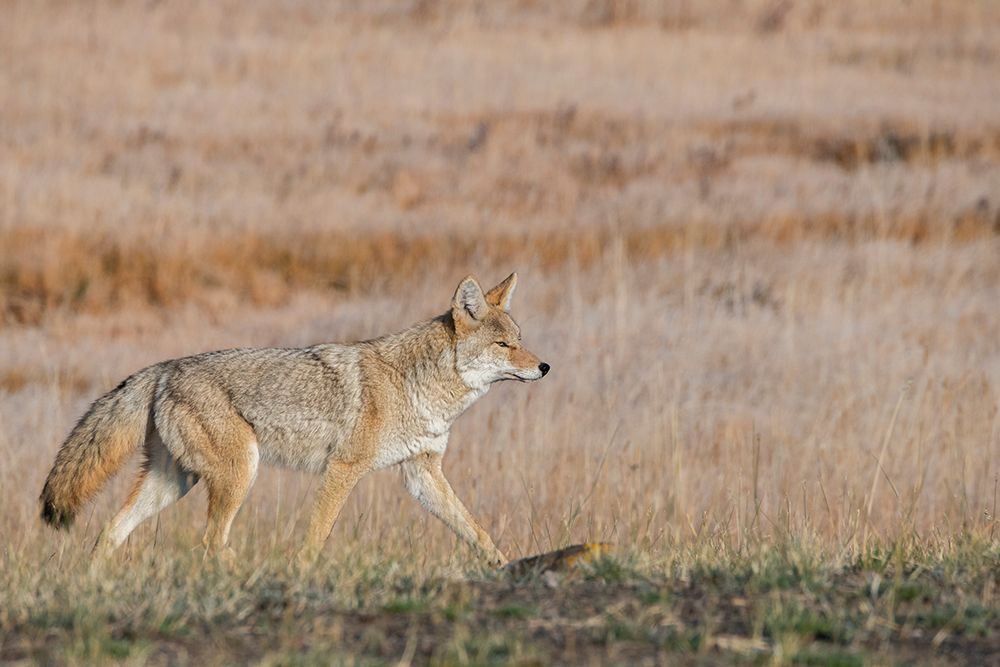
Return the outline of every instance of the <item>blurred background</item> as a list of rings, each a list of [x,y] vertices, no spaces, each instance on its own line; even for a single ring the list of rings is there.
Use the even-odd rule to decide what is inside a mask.
[[[6,2],[0,24],[0,486],[7,488],[0,523],[13,555],[39,553],[57,539],[42,530],[35,501],[57,446],[88,403],[136,369],[163,359],[223,347],[297,345],[377,336],[446,310],[456,283],[469,272],[491,285],[516,269],[522,279],[512,307],[527,345],[554,368],[540,384],[498,387],[458,422],[444,466],[458,492],[510,557],[585,539],[610,540],[656,555],[673,544],[710,540],[736,549],[749,540],[793,533],[831,550],[913,535],[946,539],[964,530],[994,531],[1000,455],[1000,3],[984,0],[676,0],[283,2]],[[383,471],[354,493],[331,542],[382,553],[412,553],[418,539],[437,546],[419,556],[433,563],[454,548],[454,539],[405,495],[395,471]],[[264,470],[233,531],[236,550],[294,549],[307,514],[314,477]],[[170,535],[184,546],[200,542],[204,500],[197,492],[133,534],[130,549]],[[82,550],[123,497],[125,474],[64,541]]]

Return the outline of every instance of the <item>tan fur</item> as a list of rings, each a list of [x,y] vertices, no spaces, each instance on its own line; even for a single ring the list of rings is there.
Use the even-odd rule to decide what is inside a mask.
[[[41,495],[43,519],[52,526],[68,527],[80,509],[124,464],[146,436],[151,401],[158,373],[155,365],[131,376],[115,389],[95,401],[73,429],[60,449],[46,481]]]
[[[549,369],[520,344],[520,331],[508,313],[517,275],[513,274],[486,294],[472,276],[461,281],[447,313],[390,336],[351,344],[324,344],[298,349],[226,350],[163,362],[133,375],[115,390],[97,400],[63,444],[42,494],[44,519],[55,525],[64,525],[145,440],[145,461],[124,505],[100,535],[97,551],[107,552],[123,542],[136,525],[184,495],[199,480],[204,479],[208,492],[208,520],[204,540],[208,553],[224,550],[232,522],[254,481],[260,461],[323,473],[323,477],[299,559],[309,563],[324,545],[352,488],[370,470],[401,464],[407,490],[494,566],[506,560],[454,493],[443,472],[442,463],[451,424],[495,382],[503,379],[537,380]]]

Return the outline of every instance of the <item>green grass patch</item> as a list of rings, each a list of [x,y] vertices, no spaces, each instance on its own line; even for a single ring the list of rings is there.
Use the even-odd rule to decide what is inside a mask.
[[[0,589],[8,593],[0,613],[0,662],[81,663],[143,662],[148,656],[183,655],[193,664],[229,664],[253,659],[269,664],[395,664],[408,655],[413,664],[548,664],[568,659],[560,652],[573,645],[577,663],[643,662],[718,650],[738,661],[767,662],[774,658],[799,664],[856,665],[870,660],[858,647],[879,646],[879,661],[922,654],[930,637],[945,629],[950,653],[986,656],[1000,631],[1000,614],[990,593],[1000,588],[995,548],[963,544],[959,553],[931,553],[915,549],[867,554],[865,558],[835,558],[802,549],[766,549],[741,553],[682,552],[657,564],[631,555],[602,559],[560,576],[514,580],[497,573],[485,576],[472,566],[465,576],[421,572],[414,563],[331,561],[328,567],[304,575],[274,562],[230,570],[183,557],[110,565],[106,572],[92,573],[87,562],[33,568],[21,562],[0,569]],[[143,568],[139,577],[125,568]]]

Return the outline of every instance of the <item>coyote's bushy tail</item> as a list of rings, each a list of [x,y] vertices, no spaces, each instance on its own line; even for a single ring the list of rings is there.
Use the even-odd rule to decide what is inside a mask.
[[[51,526],[64,529],[69,526],[80,509],[124,464],[146,436],[159,369],[154,366],[138,372],[128,378],[117,387],[95,401],[75,426],[59,449],[41,494],[42,519]]]

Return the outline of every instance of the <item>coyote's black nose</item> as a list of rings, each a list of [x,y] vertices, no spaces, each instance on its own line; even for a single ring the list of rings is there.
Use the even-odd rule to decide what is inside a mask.
[[[550,369],[550,368],[549,364],[543,362],[539,364],[539,369],[541,372],[543,377],[547,374]]]

